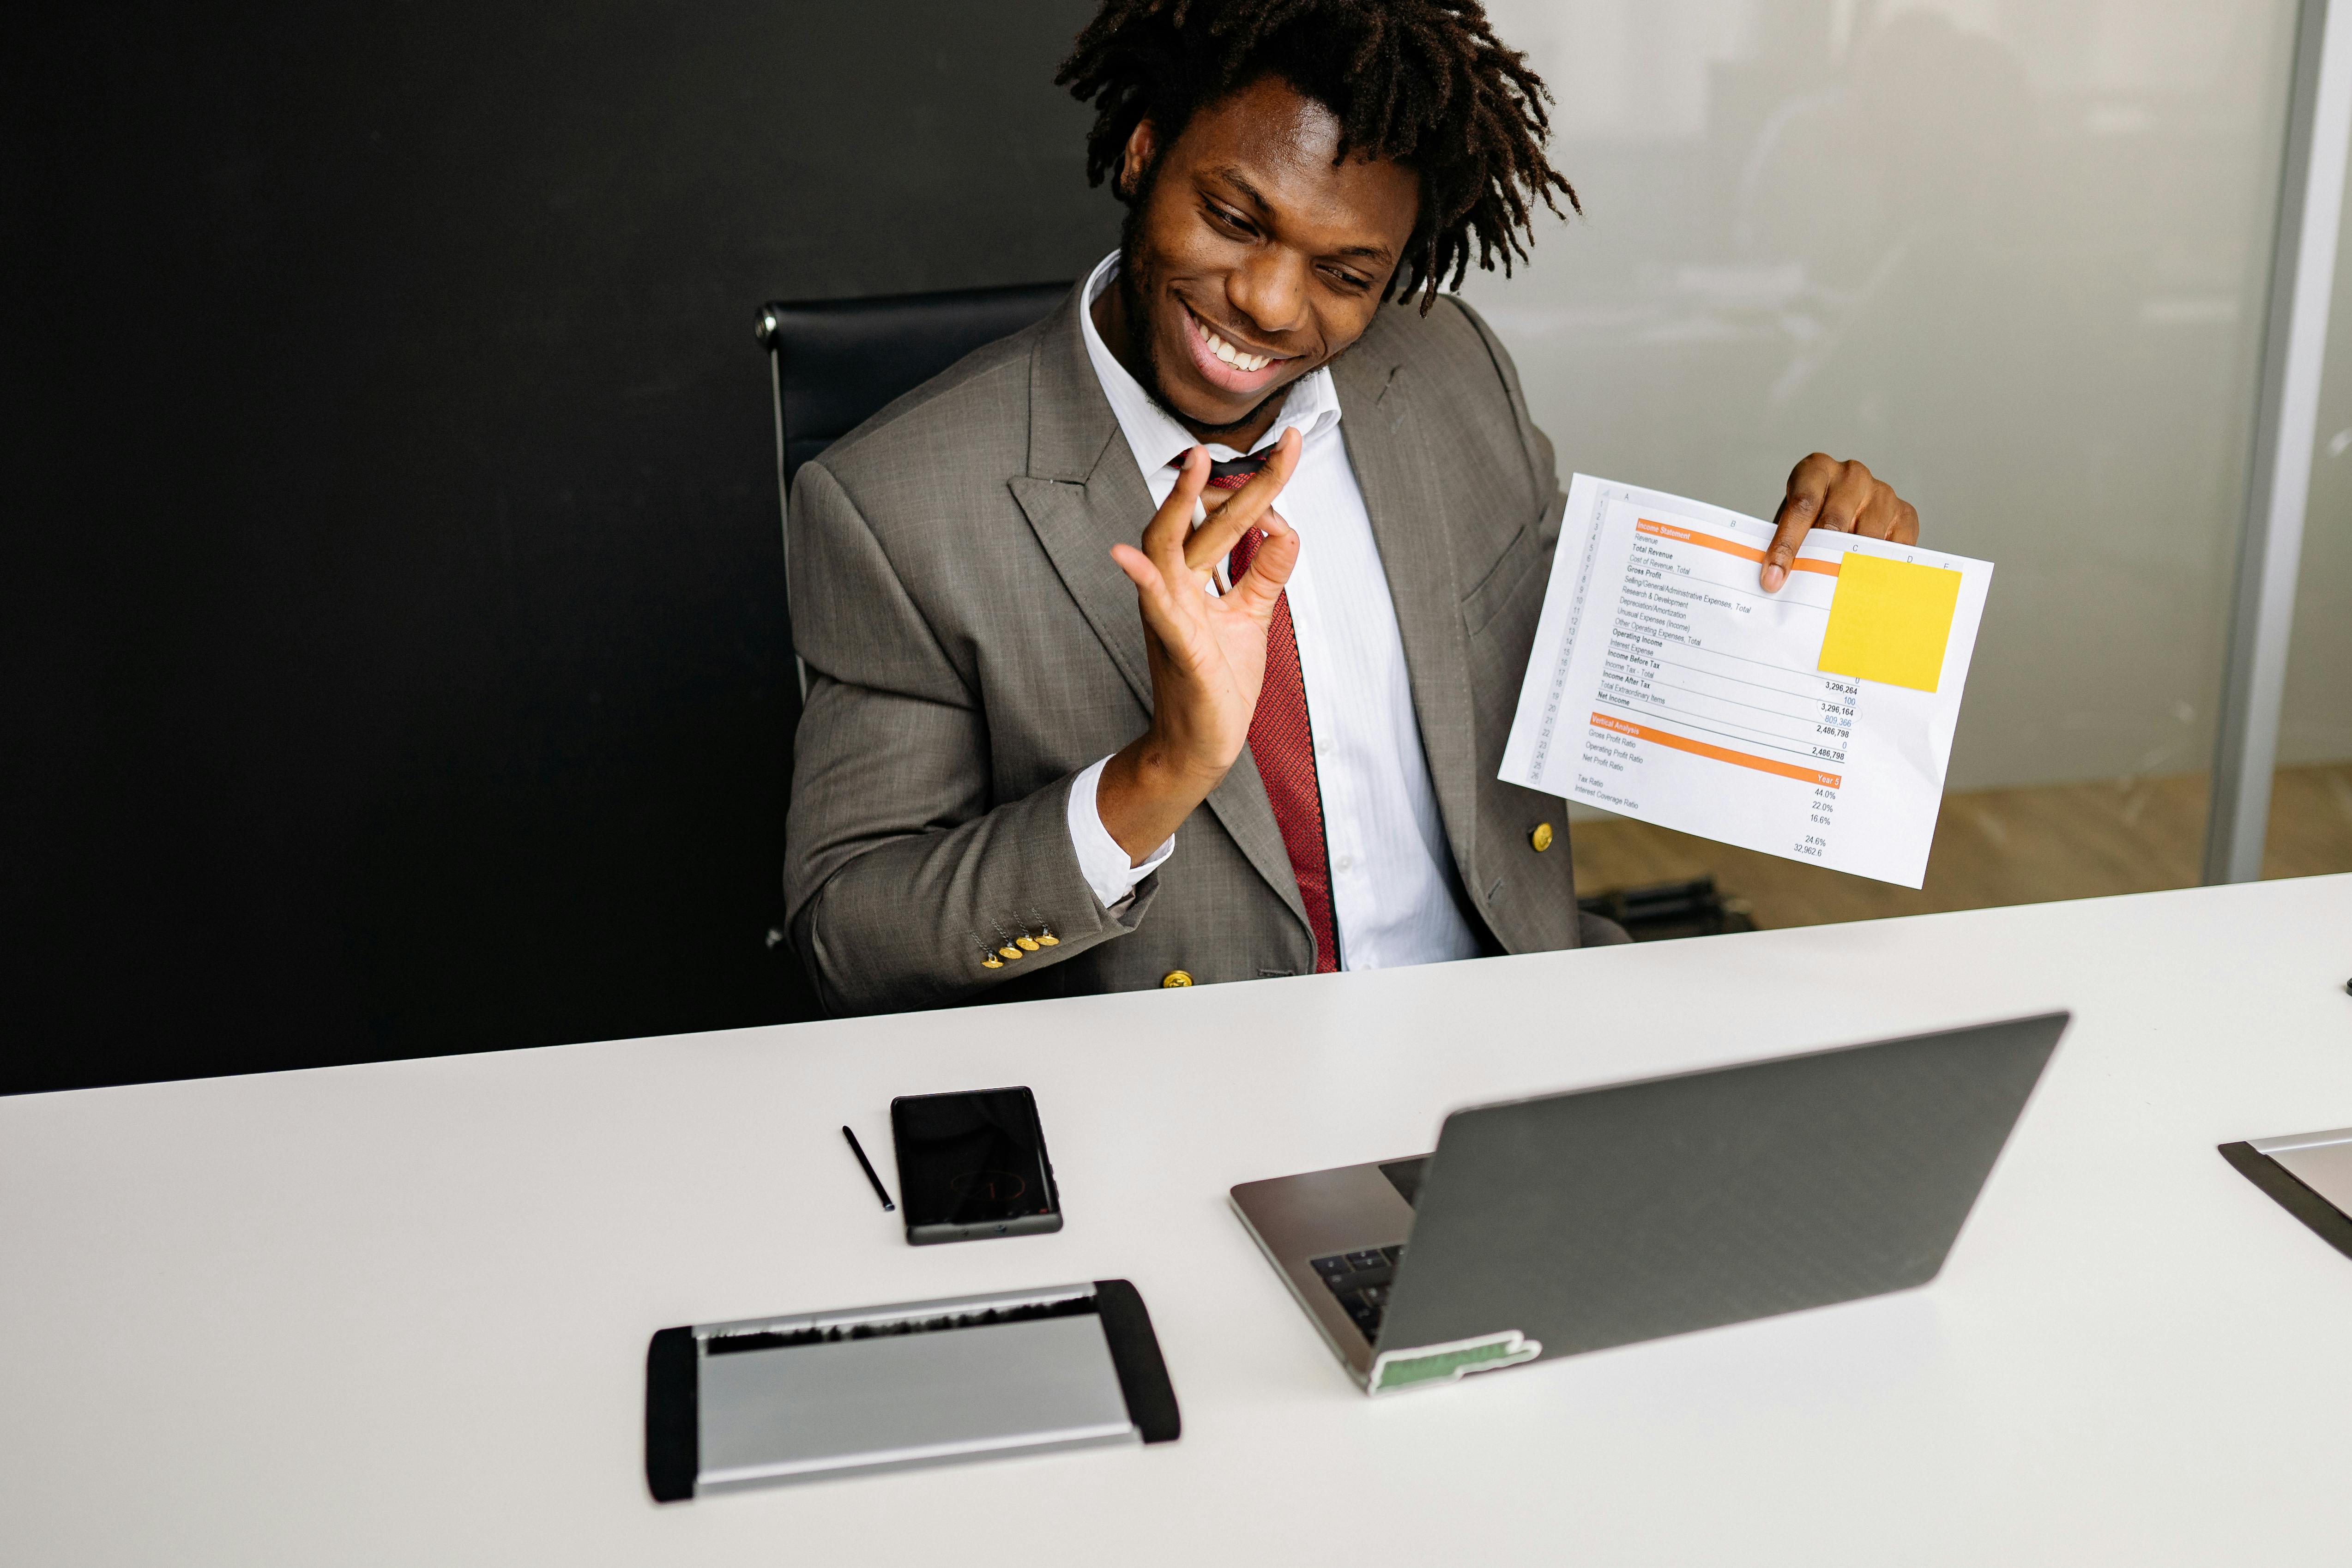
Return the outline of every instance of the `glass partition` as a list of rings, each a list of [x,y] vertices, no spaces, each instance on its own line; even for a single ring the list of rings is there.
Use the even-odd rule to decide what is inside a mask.
[[[1997,563],[1925,890],[1914,892],[1580,811],[1572,839],[1587,891],[1707,875],[1765,926],[2190,885],[2198,879],[2213,722],[2247,468],[2294,17],[2293,0],[1962,0],[1894,5],[1861,0],[1488,0],[1498,33],[1531,55],[1557,93],[1555,158],[1577,184],[1586,216],[1547,230],[1517,279],[1476,275],[1465,291],[1509,343],[1561,466],[1769,517],[1794,460],[1814,448],[1864,460],[1920,509],[1926,542]],[[2352,456],[2342,457],[2333,495],[2352,497]],[[2343,668],[2341,574],[2333,647]]]
[[[2338,250],[2310,495],[2306,517],[2263,869],[2268,878],[2352,871],[2352,233]]]

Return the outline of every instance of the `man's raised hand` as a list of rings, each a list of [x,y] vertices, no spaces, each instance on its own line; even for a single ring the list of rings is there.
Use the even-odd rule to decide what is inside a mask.
[[[1767,593],[1776,593],[1783,584],[1807,532],[1815,528],[1855,533],[1904,545],[1917,542],[1919,519],[1916,509],[1859,461],[1840,461],[1817,451],[1802,459],[1790,472],[1784,499],[1774,519],[1776,532],[1759,574],[1760,584]]]
[[[1115,544],[1112,557],[1136,586],[1153,689],[1153,715],[1148,731],[1110,760],[1097,784],[1097,809],[1107,831],[1140,864],[1229,772],[1244,743],[1265,675],[1267,633],[1276,600],[1298,557],[1298,538],[1271,505],[1297,467],[1302,441],[1293,429],[1285,433],[1260,473],[1217,506],[1197,531],[1192,524],[1210,476],[1209,455],[1199,447],[1187,454],[1176,485],[1143,531],[1140,548]],[[1220,596],[1210,592],[1216,564],[1252,527],[1268,535],[1232,591]]]

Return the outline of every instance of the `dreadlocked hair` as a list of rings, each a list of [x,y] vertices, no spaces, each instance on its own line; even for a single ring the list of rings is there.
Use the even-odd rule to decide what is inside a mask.
[[[1271,74],[1328,109],[1340,122],[1339,161],[1356,153],[1392,161],[1415,171],[1423,188],[1418,220],[1386,296],[1407,300],[1418,290],[1425,315],[1441,288],[1458,289],[1474,250],[1482,270],[1527,259],[1536,198],[1563,218],[1555,191],[1581,216],[1573,186],[1546,159],[1551,95],[1525,58],[1495,37],[1479,0],[1106,0],[1055,79],[1097,110],[1088,140],[1088,182],[1097,185],[1119,167],[1133,128],[1149,118],[1163,148],[1172,145],[1196,110]],[[1126,202],[1140,195],[1113,184]]]

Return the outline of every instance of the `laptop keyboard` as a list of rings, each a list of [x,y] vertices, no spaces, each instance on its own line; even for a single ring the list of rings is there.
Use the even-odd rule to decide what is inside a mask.
[[[1368,1340],[1376,1341],[1396,1268],[1405,1247],[1400,1245],[1328,1255],[1311,1259],[1311,1265]]]

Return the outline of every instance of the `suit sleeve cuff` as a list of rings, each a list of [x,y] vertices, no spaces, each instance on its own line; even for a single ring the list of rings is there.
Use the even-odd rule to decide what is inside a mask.
[[[1118,845],[1101,822],[1097,802],[1098,781],[1108,757],[1093,763],[1073,780],[1067,802],[1067,826],[1081,871],[1097,900],[1108,912],[1129,899],[1138,884],[1165,863],[1174,848],[1174,835],[1163,841],[1141,865],[1131,865],[1127,851]]]

